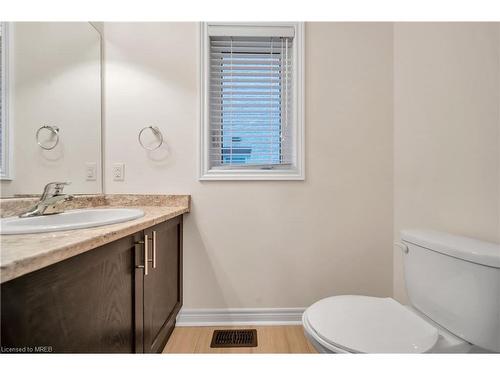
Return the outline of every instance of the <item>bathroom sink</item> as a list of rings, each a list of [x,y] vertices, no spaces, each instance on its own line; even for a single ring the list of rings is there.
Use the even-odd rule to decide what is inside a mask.
[[[144,212],[140,209],[124,208],[108,208],[104,209],[88,209],[72,210],[57,214],[23,218],[15,217],[5,218],[0,220],[0,234],[20,234],[39,233],[86,228],[118,223],[133,220],[144,216]]]

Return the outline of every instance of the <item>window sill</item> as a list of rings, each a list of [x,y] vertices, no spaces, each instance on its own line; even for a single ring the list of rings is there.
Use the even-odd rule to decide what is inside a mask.
[[[206,181],[249,180],[263,181],[268,180],[272,181],[279,180],[291,180],[295,181],[305,180],[305,175],[296,169],[290,170],[272,170],[252,169],[230,170],[212,169],[201,174],[199,178],[200,181]]]

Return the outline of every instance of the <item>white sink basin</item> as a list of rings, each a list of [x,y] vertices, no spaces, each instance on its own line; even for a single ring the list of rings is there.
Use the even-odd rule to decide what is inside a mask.
[[[0,234],[20,234],[39,233],[86,228],[118,223],[136,219],[144,216],[144,212],[140,209],[124,208],[108,208],[104,209],[88,209],[72,210],[58,214],[24,218],[15,217],[5,218],[0,220]]]

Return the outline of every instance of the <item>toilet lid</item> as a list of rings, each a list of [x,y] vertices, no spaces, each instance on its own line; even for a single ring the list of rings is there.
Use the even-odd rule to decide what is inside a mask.
[[[351,296],[347,295],[326,298],[315,303],[306,310],[304,317],[310,326],[320,338],[333,345],[351,352],[374,353],[422,353],[431,349],[435,344],[438,338],[438,330],[433,326],[391,298],[381,298],[362,296]]]

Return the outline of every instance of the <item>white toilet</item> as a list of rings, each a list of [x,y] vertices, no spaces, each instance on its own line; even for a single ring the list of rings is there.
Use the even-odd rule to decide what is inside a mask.
[[[401,232],[402,244],[398,244],[404,252],[404,269],[407,293],[412,306],[405,306],[390,298],[349,295],[329,297],[316,302],[305,311],[302,319],[306,335],[317,350],[323,353],[421,353],[428,352],[441,353],[500,352],[500,245],[433,231],[408,230]]]

